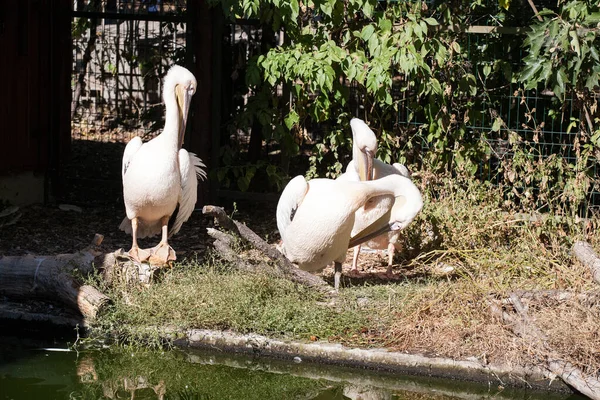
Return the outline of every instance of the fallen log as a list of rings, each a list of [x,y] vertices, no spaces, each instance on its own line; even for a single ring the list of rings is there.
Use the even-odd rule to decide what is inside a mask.
[[[86,320],[93,320],[100,311],[111,301],[107,296],[91,285],[82,284],[76,275],[87,276],[94,272],[99,272],[108,284],[112,284],[116,279],[123,280],[128,283],[138,283],[147,284],[151,282],[156,271],[162,267],[135,263],[120,249],[112,253],[102,254],[94,248],[102,242],[103,236],[97,234],[89,247],[76,253],[67,254],[35,256],[33,255],[0,257],[0,295],[14,300],[30,300],[35,299],[56,301],[71,309],[78,311]]]
[[[212,228],[207,228],[207,231],[210,236],[215,239],[213,245],[223,259],[234,265],[238,269],[246,271],[251,271],[255,270],[255,267],[240,257],[237,252],[235,252],[231,246],[235,242],[235,238],[231,235]]]
[[[571,363],[565,360],[560,356],[549,346],[546,335],[539,329],[528,315],[527,308],[525,307],[516,293],[512,293],[509,298],[516,313],[512,314],[502,309],[502,307],[493,302],[490,305],[493,314],[505,322],[515,335],[519,336],[526,342],[526,346],[529,352],[533,353],[540,362],[539,367],[544,368],[553,374],[560,377],[564,382],[586,396],[596,400],[600,399],[600,382],[596,377],[587,375]]]
[[[577,241],[573,246],[573,252],[577,259],[589,268],[592,274],[593,279],[596,283],[600,284],[600,259],[590,244],[584,241]]]
[[[0,294],[12,299],[43,299],[58,300],[70,308],[77,310],[87,319],[94,319],[96,315],[110,299],[92,286],[79,284],[73,277],[72,273],[76,268],[87,272],[91,269],[96,255],[90,250],[85,250],[74,254],[63,254],[55,256],[13,256],[0,258]]]
[[[284,255],[257,235],[257,234],[245,225],[228,217],[223,208],[210,205],[203,206],[203,214],[213,217],[216,224],[234,233],[270,259],[281,272],[283,276],[293,281],[321,291],[329,293],[332,289],[326,282],[319,277],[308,272],[301,270],[287,259]],[[223,253],[228,257],[228,250]],[[215,237],[213,232],[211,236]]]
[[[575,300],[586,306],[591,306],[600,302],[600,291],[596,290],[592,291],[578,292],[554,289],[548,290],[517,290],[512,293],[519,297],[523,301],[529,301],[548,304],[549,303],[557,303]],[[512,305],[512,300],[509,298],[501,300],[502,304]]]

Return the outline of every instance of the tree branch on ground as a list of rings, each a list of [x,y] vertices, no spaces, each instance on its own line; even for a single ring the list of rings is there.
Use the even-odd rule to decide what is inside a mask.
[[[261,238],[253,231],[245,225],[228,217],[223,208],[210,205],[203,206],[203,214],[215,218],[215,223],[239,236],[242,239],[269,258],[282,273],[284,277],[293,281],[324,292],[331,292],[331,287],[319,277],[308,272],[301,270],[292,263],[282,254],[276,249]],[[215,234],[209,231],[209,235],[215,238]],[[224,257],[228,258],[227,251]]]
[[[553,302],[555,303],[567,301],[576,300],[587,306],[591,306],[600,302],[600,291],[589,291],[578,293],[572,291],[562,290],[517,290],[512,292],[522,300],[533,301],[540,303],[546,302]],[[512,300],[508,298],[501,301],[503,305],[512,305]]]
[[[549,346],[547,336],[539,329],[528,315],[527,309],[517,293],[512,293],[509,298],[515,313],[511,313],[500,304],[496,302],[491,302],[490,306],[492,313],[503,321],[512,331],[517,336],[522,338],[528,351],[534,355],[541,367],[558,376],[566,383],[581,393],[593,399],[600,399],[600,383],[597,378],[586,374],[559,355]]]
[[[577,259],[589,268],[592,274],[593,279],[596,283],[600,284],[600,259],[590,244],[584,241],[577,241],[573,246],[573,253]]]

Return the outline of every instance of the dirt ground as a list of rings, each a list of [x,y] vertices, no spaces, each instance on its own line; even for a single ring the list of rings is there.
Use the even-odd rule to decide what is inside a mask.
[[[9,216],[0,219],[0,237],[0,256],[39,255],[52,255],[75,252],[87,248],[96,233],[102,234],[104,238],[99,250],[109,253],[120,248],[127,250],[131,247],[131,237],[118,229],[119,225],[125,214],[123,206],[108,204],[75,205],[68,203],[53,203],[51,204],[36,204],[20,208]],[[213,226],[212,219],[202,215],[201,209],[196,209],[179,233],[170,239],[170,243],[176,251],[179,261],[189,257],[202,259],[212,240],[206,233],[206,228]],[[244,222],[253,230],[271,243],[276,242],[279,238],[275,222],[274,205],[263,204],[258,207],[240,203],[232,218]],[[359,266],[364,275],[359,279],[400,279],[406,275],[397,273],[394,277],[383,277],[387,264],[387,257],[384,251],[362,250]],[[159,236],[141,239],[140,244],[144,247],[152,247],[158,243]],[[349,250],[343,272],[349,272],[352,260],[352,250]],[[333,268],[329,267],[323,271],[323,275],[328,276],[333,275]],[[232,207],[225,207],[231,215]]]

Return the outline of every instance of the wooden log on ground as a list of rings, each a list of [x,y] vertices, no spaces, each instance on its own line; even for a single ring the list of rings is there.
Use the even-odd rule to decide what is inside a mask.
[[[590,244],[584,241],[579,241],[574,244],[573,248],[573,252],[577,259],[589,268],[592,274],[593,278],[595,282],[600,284],[600,259]]]
[[[587,291],[578,293],[576,292],[564,290],[551,289],[549,290],[517,290],[512,293],[519,297],[523,301],[530,301],[540,303],[558,303],[566,301],[579,301],[582,305],[591,306],[600,302],[600,291],[595,290],[593,291]],[[502,304],[508,304],[512,305],[512,300],[508,298],[502,300]]]
[[[319,277],[308,272],[301,270],[287,259],[283,254],[262,239],[258,235],[245,225],[228,217],[223,208],[210,205],[203,206],[203,214],[213,217],[218,225],[236,234],[274,262],[278,269],[282,272],[283,276],[293,281],[324,292],[330,292],[331,288],[326,282]]]
[[[222,232],[212,228],[207,228],[208,235],[215,239],[213,245],[220,255],[228,262],[234,264],[237,269],[248,271],[254,271],[255,267],[241,258],[231,247],[235,240],[234,237],[224,232]]]
[[[533,353],[541,363],[540,367],[544,368],[558,376],[566,383],[581,393],[595,400],[600,400],[600,382],[597,377],[586,375],[579,369],[559,355],[548,345],[546,335],[535,325],[533,321],[528,315],[527,310],[517,294],[513,293],[510,297],[511,302],[515,310],[514,314],[509,313],[496,304],[491,302],[491,311],[508,325],[514,334],[522,338],[526,343],[528,351]]]
[[[150,283],[156,271],[163,267],[135,263],[120,249],[112,253],[102,254],[93,248],[100,244],[103,237],[97,234],[89,247],[77,253],[39,256],[29,255],[0,257],[0,295],[10,299],[23,300],[40,299],[60,302],[69,308],[77,311],[87,320],[93,320],[103,307],[109,303],[109,298],[93,286],[82,284],[75,277],[75,272],[82,275],[88,275],[96,271],[100,272],[106,281],[111,284],[117,279],[122,279],[129,283]]]
[[[72,273],[75,268],[85,271],[91,270],[95,256],[91,251],[83,251],[72,254],[63,254],[55,256],[13,256],[0,258],[0,294],[12,299],[43,299],[58,300],[70,308],[77,310],[87,319],[93,319],[103,306],[108,303],[109,298],[90,285],[80,285],[73,277]]]

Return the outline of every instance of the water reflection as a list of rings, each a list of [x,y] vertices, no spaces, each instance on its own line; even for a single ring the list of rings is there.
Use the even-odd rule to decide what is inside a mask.
[[[2,341],[6,346],[0,346],[0,399],[186,399],[300,399],[325,400],[358,399],[366,400],[413,399],[426,400],[454,398],[471,399],[494,398],[509,399],[566,399],[569,395],[500,389],[492,387],[415,377],[406,377],[370,371],[347,369],[301,362],[296,363],[236,356],[219,352],[189,351],[154,352],[119,349],[89,350],[77,352],[56,351],[22,344],[15,345]]]

